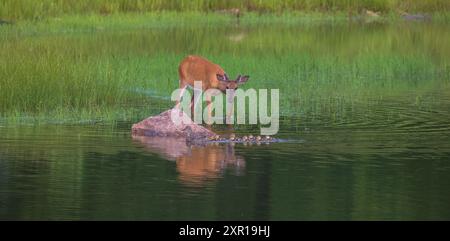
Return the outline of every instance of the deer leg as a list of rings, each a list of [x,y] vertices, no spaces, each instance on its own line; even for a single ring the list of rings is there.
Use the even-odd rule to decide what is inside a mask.
[[[196,108],[199,99],[200,99],[202,92],[202,91],[203,90],[199,89],[192,88],[192,89],[194,93],[192,96],[191,101],[190,108],[191,106],[191,110],[192,116],[191,114],[192,120],[194,120],[195,106]]]
[[[178,100],[176,102],[175,108],[178,109],[179,109],[180,102],[186,90],[187,86],[185,86],[181,89],[180,94]]]
[[[195,102],[194,98],[194,94],[191,98],[191,105],[190,103],[191,111],[191,119],[195,118],[194,117],[195,110],[195,106],[194,102]]]
[[[230,104],[229,112],[226,115],[226,124],[232,124],[231,120],[232,116],[234,113],[234,101],[229,102],[227,103]]]
[[[191,100],[191,105],[190,103],[192,115],[191,118],[194,119],[195,113],[195,108],[199,100],[200,98],[201,100],[201,94],[202,90],[201,89],[197,89],[193,88],[193,92],[194,92],[192,97]]]
[[[211,95],[207,94],[206,99],[207,106],[208,110],[208,122],[211,123],[210,120],[211,122],[212,114],[212,100]]]

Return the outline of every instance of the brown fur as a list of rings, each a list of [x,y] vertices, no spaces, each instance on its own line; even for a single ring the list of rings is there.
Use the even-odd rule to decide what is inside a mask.
[[[179,73],[180,83],[179,87],[182,88],[188,85],[194,87],[194,81],[202,81],[202,86],[203,90],[205,90],[213,88],[220,89],[220,84],[217,78],[217,74],[224,75],[225,73],[223,69],[218,65],[213,63],[206,59],[202,57],[193,55],[190,55],[183,59],[179,66]]]
[[[229,89],[232,91],[236,90],[240,84],[244,83],[248,80],[249,76],[241,76],[240,74],[236,80],[230,80],[221,67],[200,56],[190,55],[183,59],[179,66],[179,80],[180,78],[179,88],[182,89],[181,96],[188,85],[194,88],[195,81],[202,81],[202,91],[205,91],[209,89],[217,89],[224,93]],[[209,119],[211,116],[211,95],[218,95],[214,93],[206,96],[207,99],[208,113]],[[194,94],[191,100],[191,108],[192,114],[194,109]],[[231,109],[227,115],[227,117],[231,115],[232,111]],[[178,100],[176,106],[178,109],[179,104]],[[230,100],[233,96],[231,94]]]

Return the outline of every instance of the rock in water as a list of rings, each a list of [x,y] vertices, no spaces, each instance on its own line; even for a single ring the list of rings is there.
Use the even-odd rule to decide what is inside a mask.
[[[207,140],[216,136],[217,134],[209,130],[204,127],[193,122],[185,113],[178,110],[171,109],[156,116],[152,116],[137,123],[132,126],[132,134],[138,136],[148,136],[171,137],[180,137],[185,138],[189,141],[194,141]],[[176,113],[182,121],[178,123],[173,122],[171,118],[172,111],[176,111],[179,113]]]

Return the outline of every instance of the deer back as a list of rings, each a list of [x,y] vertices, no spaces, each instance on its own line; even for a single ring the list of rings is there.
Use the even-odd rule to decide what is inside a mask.
[[[194,81],[202,81],[202,86],[203,90],[214,88],[218,88],[219,84],[219,80],[216,78],[217,74],[224,75],[225,73],[223,69],[218,65],[211,62],[206,59],[198,56],[191,55],[182,60],[179,66],[180,89],[181,88],[187,85],[194,86]]]

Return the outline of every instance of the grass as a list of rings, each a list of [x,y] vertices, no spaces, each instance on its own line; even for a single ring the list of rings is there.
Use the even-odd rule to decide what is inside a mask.
[[[79,0],[75,1],[69,0],[3,0],[0,4],[0,19],[14,20],[29,19],[35,20],[66,15],[100,14],[104,15],[111,14],[131,12],[138,12],[140,13],[158,11],[200,11],[205,12],[236,8],[246,11],[266,12],[279,13],[285,11],[313,11],[330,12],[341,11],[350,13],[363,11],[365,9],[384,12],[441,12],[450,10],[450,2],[446,0],[429,0],[425,1],[421,0],[263,0],[186,0]]]
[[[279,88],[282,97],[280,102],[283,116],[321,113],[340,114],[346,108],[359,102],[366,103],[368,98],[396,95],[406,91],[414,92],[417,97],[431,91],[447,89],[450,78],[450,48],[448,44],[450,33],[445,23],[416,23],[396,22],[354,23],[349,25],[340,15],[324,20],[312,20],[318,15],[286,14],[278,17],[273,15],[257,16],[253,13],[243,17],[239,26],[234,20],[222,15],[194,13],[177,14],[169,12],[140,15],[120,14],[104,17],[92,15],[86,17],[71,16],[34,23],[25,21],[12,26],[0,26],[0,115],[9,122],[29,122],[84,123],[118,121],[134,121],[171,106],[172,103],[160,97],[169,95],[177,86],[177,65],[184,56],[192,53],[203,55],[218,63],[232,76],[240,73],[251,74],[251,79],[246,87],[261,88]]]

